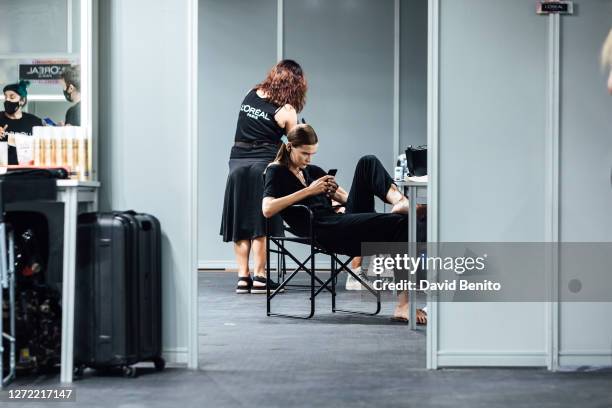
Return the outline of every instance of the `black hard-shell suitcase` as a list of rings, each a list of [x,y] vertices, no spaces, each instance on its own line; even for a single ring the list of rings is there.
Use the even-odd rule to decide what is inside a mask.
[[[79,376],[85,367],[100,369],[121,368],[125,376],[133,376],[137,373],[132,365],[144,361],[153,361],[157,370],[163,370],[165,363],[161,356],[161,231],[159,222],[154,216],[127,211],[123,212],[83,214],[79,217],[76,286],[75,331],[75,371]]]

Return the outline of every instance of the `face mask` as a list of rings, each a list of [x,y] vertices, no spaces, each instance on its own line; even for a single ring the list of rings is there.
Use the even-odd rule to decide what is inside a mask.
[[[13,102],[6,100],[8,101],[4,101],[4,106],[5,112],[12,115],[13,114],[20,108],[19,102]]]
[[[68,89],[64,90],[63,89],[63,93],[65,97],[65,99],[69,102],[73,102],[71,94],[66,90]]]

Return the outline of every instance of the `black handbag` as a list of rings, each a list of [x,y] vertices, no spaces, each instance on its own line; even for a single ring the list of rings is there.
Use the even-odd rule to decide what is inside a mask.
[[[62,167],[43,168],[29,167],[22,167],[20,168],[8,168],[6,173],[0,175],[0,179],[28,178],[31,179],[68,179],[69,177],[68,171]]]
[[[412,147],[411,145],[407,147],[405,153],[409,176],[422,176],[427,175],[427,145],[417,146],[419,147]]]

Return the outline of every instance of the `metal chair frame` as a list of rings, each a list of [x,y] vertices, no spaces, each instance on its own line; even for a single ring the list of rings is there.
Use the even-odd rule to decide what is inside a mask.
[[[305,319],[309,319],[314,316],[316,309],[315,297],[325,290],[331,293],[332,299],[332,313],[338,312],[373,316],[378,314],[381,309],[380,293],[372,288],[348,267],[353,258],[349,256],[347,260],[343,262],[336,253],[327,249],[318,242],[315,235],[314,226],[315,216],[311,209],[304,205],[294,205],[289,208],[303,211],[308,220],[308,235],[302,237],[290,228],[284,229],[294,236],[270,236],[270,221],[266,219],[266,277],[269,281],[271,277],[270,257],[272,253],[278,254],[277,274],[280,284],[278,288],[272,291],[267,287],[267,315]],[[336,285],[338,275],[344,271],[351,275],[369,291],[376,298],[376,310],[372,313],[354,310],[338,309],[336,305]],[[298,287],[310,290],[310,312],[306,316],[272,313],[271,306],[271,300],[284,289],[291,287]],[[317,276],[315,260],[317,253],[331,257],[331,275],[325,282]],[[288,242],[298,243],[310,246],[310,255],[302,262],[284,246]],[[310,275],[310,285],[298,285],[290,284],[291,280],[302,270]],[[289,256],[298,266],[287,276],[285,257]],[[275,248],[271,248],[271,244],[275,244]],[[310,267],[307,267],[306,263],[310,263]]]

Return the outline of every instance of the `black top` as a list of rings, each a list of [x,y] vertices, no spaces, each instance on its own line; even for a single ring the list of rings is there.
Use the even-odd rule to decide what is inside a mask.
[[[267,143],[277,145],[285,130],[279,126],[274,117],[280,108],[276,105],[258,96],[254,88],[247,94],[242,103],[238,118],[235,136],[235,141],[254,143]]]
[[[263,197],[267,197],[280,198],[289,195],[298,191],[305,187],[297,177],[285,166],[277,164],[272,164],[266,170],[265,175],[264,192]],[[315,196],[311,196],[295,204],[306,205],[314,212],[316,216],[335,215],[330,198],[324,194],[320,194]],[[288,208],[280,212],[283,219],[293,228],[302,233],[307,233],[307,218],[303,211],[295,209]],[[312,165],[308,165],[303,171],[304,176],[307,185],[327,174],[322,168]]]
[[[71,107],[66,111],[65,121],[65,125],[80,126],[81,122],[81,106],[80,101]]]
[[[23,111],[21,119],[9,119],[3,110],[0,114],[0,127],[8,126],[4,132],[22,133],[32,135],[32,130],[34,126],[42,126],[43,124],[42,120],[38,117]],[[8,145],[8,164],[18,164],[16,147]]]

